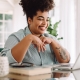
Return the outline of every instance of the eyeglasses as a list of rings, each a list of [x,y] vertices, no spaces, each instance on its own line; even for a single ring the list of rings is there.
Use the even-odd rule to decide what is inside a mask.
[[[33,63],[25,62],[19,63],[16,62],[8,64],[12,67],[31,67],[35,65]]]

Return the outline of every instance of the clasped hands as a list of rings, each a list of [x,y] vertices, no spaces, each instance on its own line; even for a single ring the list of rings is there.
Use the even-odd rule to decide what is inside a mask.
[[[39,53],[40,51],[44,52],[46,50],[45,46],[46,44],[50,44],[52,41],[52,39],[48,37],[43,36],[39,37],[38,37],[34,35],[33,38],[32,42],[35,48],[36,47]]]

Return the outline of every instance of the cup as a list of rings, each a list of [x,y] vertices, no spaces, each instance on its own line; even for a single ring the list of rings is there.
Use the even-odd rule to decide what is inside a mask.
[[[0,56],[0,77],[2,77],[6,76],[9,72],[9,62],[7,57],[5,56]]]

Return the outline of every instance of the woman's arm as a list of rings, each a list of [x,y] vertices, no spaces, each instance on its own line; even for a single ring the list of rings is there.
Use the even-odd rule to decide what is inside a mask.
[[[35,45],[39,52],[44,49],[43,45],[44,45],[42,41],[40,40],[41,39],[36,36],[31,34],[30,34],[25,37],[16,45],[11,49],[11,52],[14,58],[18,63],[22,62],[23,59],[31,43],[33,43]]]
[[[52,50],[53,50],[57,60],[59,61],[57,62],[64,63],[68,63],[70,61],[70,57],[69,52],[60,45],[57,41],[53,39],[48,37],[43,37],[43,36],[39,39],[43,40],[41,41],[45,43],[43,44],[50,44],[51,48],[52,46]]]
[[[52,40],[52,42],[50,44],[52,48],[53,49],[57,60],[61,63],[68,63],[70,60],[70,56],[69,52],[65,49],[58,43],[54,40]]]
[[[32,38],[29,36],[31,35],[24,37],[20,42],[11,49],[11,52],[14,58],[17,62],[22,62],[23,59],[32,41]]]

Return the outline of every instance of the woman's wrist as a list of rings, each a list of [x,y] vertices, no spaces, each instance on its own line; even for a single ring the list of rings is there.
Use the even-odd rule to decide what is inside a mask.
[[[26,36],[26,40],[27,38],[31,43],[33,40],[33,36],[34,35],[30,34]]]
[[[51,44],[55,42],[54,41],[51,37],[50,41],[51,39]]]

